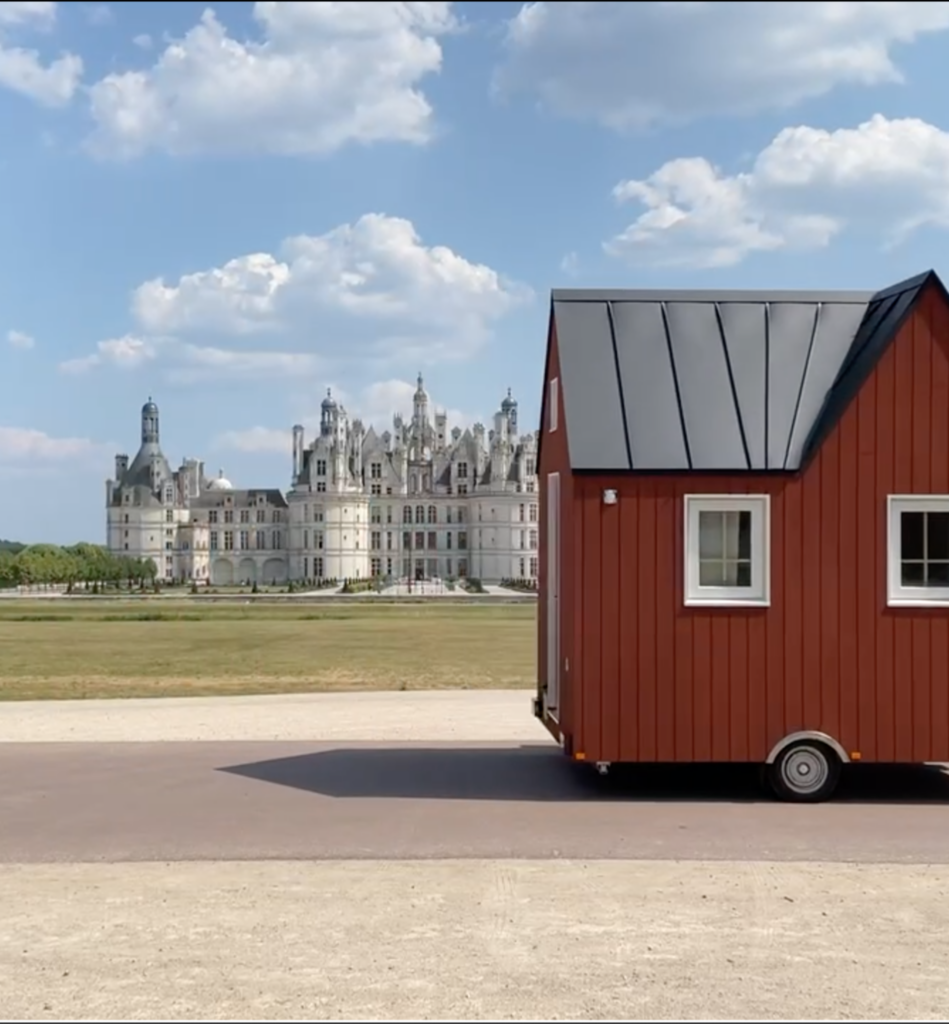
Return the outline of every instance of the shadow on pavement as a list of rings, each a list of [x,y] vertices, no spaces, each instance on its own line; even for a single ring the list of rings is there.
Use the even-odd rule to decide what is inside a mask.
[[[645,764],[615,768],[607,778],[598,777],[592,766],[570,763],[558,749],[545,745],[527,745],[518,747],[366,747],[334,748],[305,754],[224,767],[221,772],[336,798],[357,798],[561,802],[617,800],[651,802],[755,802],[771,800],[762,787],[757,765],[667,765]],[[853,766],[845,771],[835,803],[949,803],[949,777],[940,766]]]

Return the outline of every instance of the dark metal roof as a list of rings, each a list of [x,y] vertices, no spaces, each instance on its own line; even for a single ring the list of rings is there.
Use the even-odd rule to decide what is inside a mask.
[[[880,292],[819,292],[607,291],[553,290],[552,314],[556,328],[564,415],[571,465],[574,470],[625,471],[789,471],[798,470],[835,424],[906,317],[924,286],[931,281],[943,287],[932,271]]]

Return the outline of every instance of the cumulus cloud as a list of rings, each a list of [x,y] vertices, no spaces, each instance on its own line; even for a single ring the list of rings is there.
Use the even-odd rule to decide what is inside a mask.
[[[94,352],[85,356],[72,359],[60,363],[60,370],[69,373],[82,373],[99,366],[111,365],[126,369],[133,369],[155,358],[157,353],[157,344],[150,340],[130,335],[98,342]]]
[[[319,358],[309,353],[225,349],[210,345],[196,345],[171,337],[144,338],[127,335],[121,338],[99,342],[91,354],[60,362],[60,371],[72,374],[82,374],[98,367],[113,367],[126,370],[136,369],[162,356],[165,361],[164,377],[172,383],[185,384],[246,378],[277,377],[299,378],[314,373],[320,366]]]
[[[259,252],[235,258],[223,266],[186,275],[173,284],[157,278],[140,286],[133,296],[133,312],[144,332],[178,334],[209,331],[234,335],[282,331],[313,339],[314,347],[337,351],[342,343],[351,355],[431,360],[470,356],[489,337],[492,324],[531,296],[527,287],[505,280],[495,269],[468,260],[445,246],[425,246],[410,221],[381,214],[366,214],[353,224],[345,224],[319,236],[302,235],[285,240],[279,256]]]
[[[12,90],[50,107],[63,106],[70,101],[78,88],[82,77],[83,65],[81,58],[71,53],[64,53],[45,65],[38,51],[14,44],[23,33],[48,31],[54,25],[58,4],[50,2],[31,2],[19,0],[16,2],[0,2],[0,87]]]
[[[330,365],[358,361],[362,366],[409,360],[420,367],[439,361],[472,357],[490,337],[495,322],[532,296],[529,287],[505,280],[495,269],[470,261],[447,247],[424,245],[410,221],[378,214],[370,214],[318,236],[298,236],[285,240],[278,255],[258,253],[238,257],[219,267],[184,275],[176,281],[150,280],[134,291],[131,304],[136,330],[120,338],[98,342],[94,351],[59,364],[64,373],[80,373],[108,365],[132,370],[157,359],[165,378],[182,385],[207,380],[269,377],[302,378],[325,373]]]
[[[456,26],[450,3],[415,0],[358,2],[256,2],[252,9],[260,34],[258,40],[236,39],[209,8],[185,37],[170,42],[151,67],[110,74],[90,88],[91,111],[96,127],[89,141],[92,151],[103,157],[133,158],[153,149],[176,154],[233,153],[328,154],[351,142],[401,141],[421,144],[431,136],[432,108],[419,87],[423,79],[441,70],[442,54],[439,38]]]
[[[101,3],[85,5],[83,9],[84,16],[91,26],[103,26],[112,24],[114,17],[113,11],[107,4]]]
[[[289,455],[292,447],[292,430],[256,426],[245,430],[226,431],[215,438],[214,447],[218,449],[230,449],[252,454],[263,453]]]
[[[8,331],[6,336],[8,344],[15,348],[22,349],[32,349],[35,344],[35,339],[27,333],[14,329]]]
[[[895,46],[949,28],[949,2],[586,2],[526,2],[508,25],[505,61],[496,71],[495,85],[502,94],[530,93],[553,113],[597,122],[618,130],[704,115],[753,113],[760,110],[785,108],[803,100],[826,94],[841,85],[866,86],[903,81],[891,54]]]
[[[20,462],[43,462],[67,460],[83,457],[100,455],[105,450],[103,446],[87,438],[66,437],[58,438],[36,429],[0,426],[0,464],[14,464]]]
[[[371,425],[380,433],[391,428],[394,415],[398,413],[407,418],[411,416],[416,383],[399,379],[391,379],[372,383],[352,394],[337,386],[331,387],[334,398],[344,406],[352,419],[359,418],[367,427]],[[215,442],[216,447],[233,449],[249,453],[290,453],[292,441],[292,430],[288,428],[275,428],[256,426],[248,429],[228,431],[218,436]],[[430,415],[436,410],[447,412],[450,427],[458,426],[463,429],[471,425],[481,417],[472,413],[449,408],[445,409],[435,401],[434,407],[430,404]],[[312,439],[312,431],[318,428],[320,416],[317,410],[303,419],[303,424],[309,432],[308,440]],[[430,395],[430,403],[438,398]]]
[[[182,384],[239,379],[258,380],[262,378],[288,378],[297,380],[315,373],[321,366],[320,360],[314,354],[301,352],[253,351],[226,349],[210,346],[201,346],[185,343],[174,347],[171,356],[173,363],[165,375],[171,382]]]
[[[398,379],[390,379],[373,383],[361,391],[352,401],[351,413],[360,418],[367,424],[373,424],[377,430],[391,429],[393,416],[397,413],[408,419],[412,414],[414,397],[418,382]],[[435,410],[447,413],[450,426],[468,427],[480,417],[474,413],[442,406],[437,401],[437,395],[430,395],[430,414],[434,415]]]
[[[578,254],[574,251],[569,251],[562,259],[560,265],[561,272],[567,276],[574,277],[579,273],[580,265]]]
[[[613,190],[616,201],[636,204],[643,210],[633,223],[606,244],[607,251],[632,262],[699,267],[722,267],[736,264],[752,253],[787,249],[806,250],[824,247],[846,229],[862,230],[883,246],[897,244],[922,226],[949,227],[949,133],[916,118],[890,120],[878,114],[857,127],[830,131],[804,126],[786,128],[756,157],[750,170],[729,175],[701,157],[672,160],[645,179],[623,181]]]
[[[44,0],[3,0],[0,4],[0,26],[8,26],[29,24],[36,28],[50,29],[55,22],[57,3]]]

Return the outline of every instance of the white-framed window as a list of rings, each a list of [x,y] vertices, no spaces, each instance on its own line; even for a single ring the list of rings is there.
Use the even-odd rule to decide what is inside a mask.
[[[770,604],[770,498],[766,495],[686,495],[684,505],[685,547],[684,568],[685,572],[684,593],[685,605],[726,606],[766,606]]]
[[[549,383],[548,412],[548,428],[549,432],[555,432],[558,427],[559,401],[559,378],[552,378]]]
[[[887,598],[889,606],[915,606],[919,607],[949,605],[949,495],[891,495],[888,499],[887,522]]]

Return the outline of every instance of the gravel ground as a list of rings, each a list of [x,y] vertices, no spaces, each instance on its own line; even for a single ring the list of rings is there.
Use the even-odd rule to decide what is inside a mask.
[[[166,698],[122,700],[38,701],[0,703],[0,742],[66,742],[302,740],[388,742],[446,741],[451,742],[536,742],[550,737],[531,713],[532,690],[469,691],[386,692],[268,696]]]
[[[6,864],[0,870],[0,1006],[9,1019],[211,1020],[470,1019],[943,1019],[949,991],[949,866],[802,862],[432,860]],[[547,735],[530,714],[530,691],[463,691],[0,704],[0,743],[207,740],[296,740],[324,742],[532,742]],[[364,805],[340,799],[338,813],[362,821]],[[391,799],[408,821],[412,827],[412,801]],[[943,806],[916,809],[936,817]],[[86,811],[95,822],[95,793]],[[269,813],[281,814],[277,795]]]
[[[942,1020],[949,990],[949,869],[886,866],[479,861],[410,863],[143,864],[5,868],[0,875],[4,927],[0,933],[0,1005],[9,1019],[254,1019],[891,1019]]]

